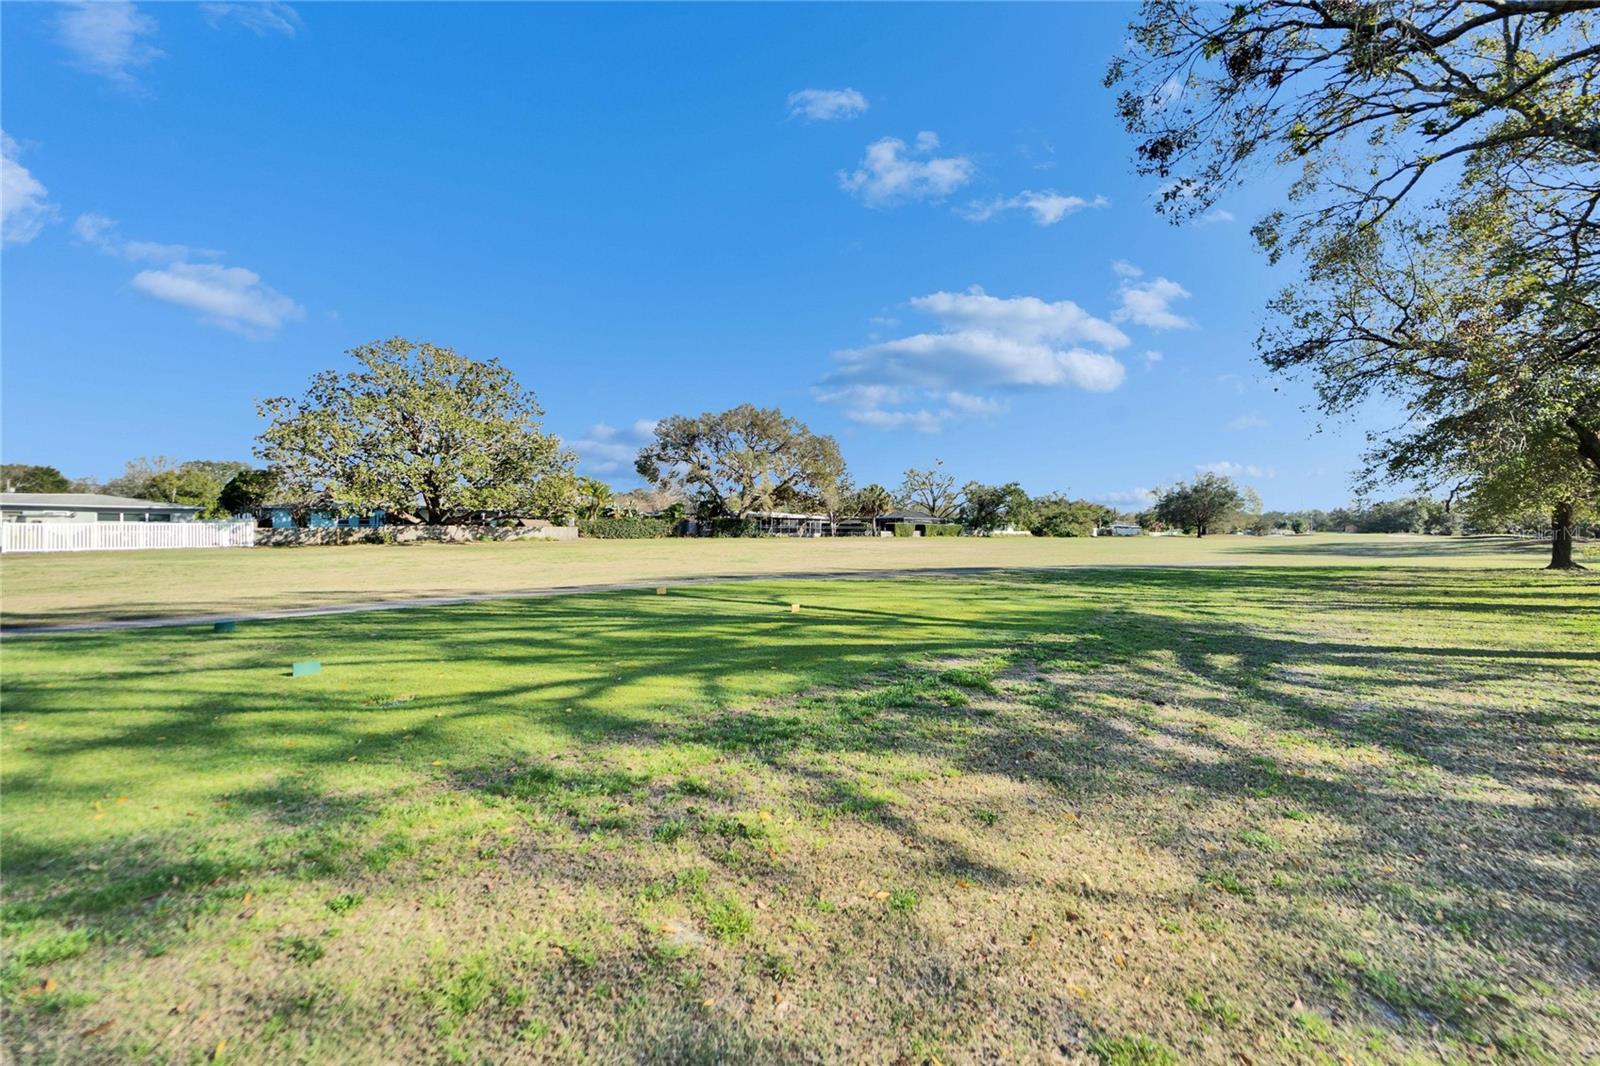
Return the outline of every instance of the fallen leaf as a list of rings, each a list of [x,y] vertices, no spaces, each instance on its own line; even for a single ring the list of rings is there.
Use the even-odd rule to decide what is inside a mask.
[[[253,898],[253,892],[247,891],[242,899],[241,906],[248,906]]]
[[[432,761],[431,765],[436,766],[441,766],[443,761],[437,759]]]
[[[226,1039],[218,1041],[212,1055],[212,1061],[219,1061],[222,1057],[226,1047]]]
[[[81,1032],[79,1037],[89,1037],[101,1035],[111,1029],[114,1023],[108,1020],[96,1026]]]
[[[40,991],[47,994],[54,991],[57,986],[57,982],[52,978],[46,978],[40,987]]]

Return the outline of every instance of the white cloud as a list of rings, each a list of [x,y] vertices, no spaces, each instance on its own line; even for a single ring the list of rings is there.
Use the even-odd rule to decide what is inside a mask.
[[[1188,298],[1191,294],[1177,283],[1162,276],[1138,283],[1131,279],[1139,275],[1129,275],[1118,269],[1125,279],[1119,287],[1121,303],[1112,320],[1119,322],[1128,321],[1154,329],[1191,328],[1194,322],[1172,311],[1171,304],[1178,299]],[[1120,267],[1130,267],[1123,262]]]
[[[963,156],[935,156],[931,154],[939,145],[938,136],[928,130],[917,134],[915,149],[908,151],[906,143],[898,138],[883,138],[869,145],[860,166],[852,172],[839,172],[837,176],[841,188],[857,196],[869,206],[878,207],[916,200],[940,201],[971,180],[976,171],[975,163]]]
[[[1129,338],[1117,327],[1091,315],[1071,300],[1048,302],[1032,296],[1005,298],[991,296],[977,285],[961,293],[939,292],[911,299],[910,305],[933,316],[946,326],[961,329],[972,328],[1031,341],[1044,340],[1091,343],[1109,350],[1117,350],[1129,344]]]
[[[1229,461],[1219,461],[1205,464],[1197,464],[1195,468],[1197,472],[1214,474],[1229,477],[1269,478],[1274,476],[1272,471],[1253,464],[1241,464]]]
[[[134,261],[171,263],[192,258],[216,258],[222,255],[220,251],[184,245],[122,239],[117,231],[118,223],[103,214],[87,213],[79,216],[73,223],[73,234],[78,241],[96,248],[105,253]]]
[[[303,26],[301,18],[292,6],[279,0],[244,0],[244,2],[205,2],[198,5],[210,27],[217,28],[228,22],[236,23],[260,36],[276,33],[293,38]]]
[[[1265,418],[1253,413],[1238,416],[1227,423],[1225,428],[1231,431],[1241,431],[1262,428],[1266,428],[1269,424]]]
[[[255,336],[273,333],[286,322],[303,318],[303,308],[290,298],[262,284],[259,275],[245,268],[210,264],[175,262],[164,268],[140,271],[131,281],[133,287],[156,299],[202,312],[203,321]]]
[[[1034,222],[1041,226],[1053,225],[1068,216],[1086,208],[1101,208],[1109,206],[1109,200],[1098,195],[1091,200],[1076,196],[1066,196],[1051,190],[1039,191],[1026,190],[1014,196],[998,198],[987,202],[973,201],[959,212],[963,217],[976,222],[986,221],[1004,212],[1012,210],[1025,210],[1032,213]]]
[[[838,90],[808,89],[790,93],[787,102],[790,116],[801,118],[807,121],[829,121],[853,119],[866,111],[870,104],[863,94],[852,88]]]
[[[1205,224],[1228,223],[1235,221],[1235,216],[1230,212],[1221,208],[1213,208],[1206,212],[1197,220],[1197,224]]]
[[[1098,502],[1114,505],[1124,505],[1134,509],[1142,509],[1147,508],[1155,502],[1157,494],[1153,489],[1137,487],[1130,490],[1115,491],[1103,494],[1097,498]]]
[[[133,71],[160,57],[163,53],[144,39],[157,31],[155,19],[142,13],[129,0],[79,0],[65,5],[57,21],[59,40],[72,53],[76,65],[87,71],[101,76],[126,89],[136,86]]]
[[[21,147],[10,137],[0,130],[0,244],[29,243],[60,214],[57,207],[48,201],[48,189],[20,163]]]
[[[1162,352],[1158,350],[1147,350],[1141,354],[1147,369],[1152,368],[1163,360],[1164,357]]]
[[[657,424],[656,420],[640,419],[625,427],[619,428],[606,423],[595,423],[584,436],[569,443],[578,454],[580,468],[591,474],[610,474],[625,470],[631,471],[639,449],[652,437]]]
[[[1111,269],[1121,277],[1130,278],[1140,277],[1143,273],[1142,269],[1127,261],[1119,259],[1111,263]]]
[[[1089,391],[1109,391],[1121,385],[1126,370],[1114,356],[1077,346],[1086,343],[1112,352],[1130,341],[1116,326],[1094,317],[1069,300],[1050,302],[1034,297],[998,298],[975,286],[962,293],[938,292],[910,300],[910,306],[937,319],[939,329],[833,353],[836,367],[814,391],[819,401],[841,405],[850,420],[883,428],[914,428],[931,432],[959,418],[992,415],[1006,409],[1002,400],[979,391],[1031,388],[1077,388]]]

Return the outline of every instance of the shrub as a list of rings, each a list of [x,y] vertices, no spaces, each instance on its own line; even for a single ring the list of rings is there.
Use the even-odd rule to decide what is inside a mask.
[[[894,537],[911,537],[915,535],[915,527],[913,524],[904,522],[893,523],[892,529]]]
[[[729,516],[712,519],[706,524],[710,536],[718,537],[760,537],[761,533],[754,519]]]
[[[598,539],[650,539],[666,537],[672,533],[674,523],[666,519],[639,517],[623,517],[619,518],[603,518],[581,521],[579,525],[579,536]]]
[[[381,527],[372,529],[361,538],[364,543],[371,544],[396,544],[396,533],[390,529]]]
[[[927,535],[935,537],[948,537],[961,535],[963,527],[958,523],[940,523],[928,525]]]

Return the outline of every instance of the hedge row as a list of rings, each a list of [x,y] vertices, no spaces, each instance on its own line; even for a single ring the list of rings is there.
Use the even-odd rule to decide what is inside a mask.
[[[579,522],[579,536],[598,539],[651,539],[668,537],[676,524],[668,519],[637,517],[587,519]]]

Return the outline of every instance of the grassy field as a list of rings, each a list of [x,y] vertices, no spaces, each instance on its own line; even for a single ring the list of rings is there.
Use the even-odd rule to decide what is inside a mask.
[[[532,542],[426,545],[85,553],[11,556],[0,559],[0,624],[16,626],[203,613],[244,613],[277,608],[502,592],[698,577],[974,567],[1072,567],[1106,565],[1370,565],[1412,561],[1432,566],[1533,567],[1548,559],[1549,545],[1503,538],[1455,538],[1324,534],[1292,538],[1100,538],[1090,539],[980,538],[799,540],[795,539]]]
[[[228,635],[188,627],[5,640],[1,756],[5,1057],[18,1062],[726,1061],[1175,1063],[1592,1061],[1600,1051],[1600,581],[1533,570],[1327,565],[1318,539],[1291,566],[1120,570],[711,585],[248,624]],[[484,546],[415,557],[534,560],[559,545]],[[309,568],[372,551],[219,554]],[[57,560],[6,560],[10,583]],[[804,566],[752,544],[751,565]],[[324,671],[291,678],[289,663],[311,657]],[[190,597],[259,595],[224,588],[179,590]],[[1217,538],[1216,557],[1255,545]]]

